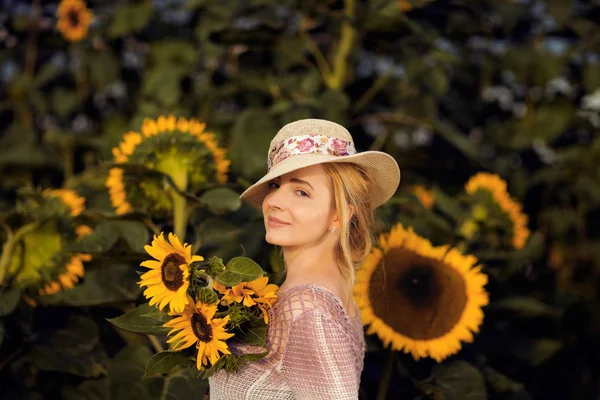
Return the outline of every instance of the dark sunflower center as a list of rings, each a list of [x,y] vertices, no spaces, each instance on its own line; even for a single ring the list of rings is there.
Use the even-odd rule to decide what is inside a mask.
[[[185,258],[181,255],[177,253],[171,253],[165,257],[161,269],[162,281],[166,288],[172,291],[176,291],[184,284],[183,273],[179,266],[186,263]]]
[[[79,22],[80,18],[79,14],[77,10],[70,10],[68,14],[68,20],[70,24],[72,27],[76,27],[79,26]]]
[[[213,337],[213,333],[211,325],[207,321],[203,315],[199,313],[194,313],[192,317],[191,322],[192,329],[195,335],[200,341],[205,342],[210,342]]]
[[[441,337],[450,331],[459,321],[466,306],[467,300],[465,278],[456,270],[442,261],[433,260],[402,248],[396,248],[389,251],[375,270],[371,280],[369,295],[374,313],[397,332],[412,339],[425,340]]]

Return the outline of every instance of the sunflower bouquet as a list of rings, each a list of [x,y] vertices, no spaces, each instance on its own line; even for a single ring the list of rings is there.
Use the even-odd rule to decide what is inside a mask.
[[[151,245],[146,245],[145,249],[152,258],[139,264],[149,270],[141,275],[140,287],[145,288],[144,295],[149,301],[119,317],[108,320],[120,328],[149,335],[158,349],[162,346],[157,337],[163,336],[169,349],[153,355],[146,367],[146,376],[168,372],[176,367],[191,367],[198,371],[198,377],[207,378],[221,368],[231,373],[247,362],[258,360],[266,355],[266,351],[247,354],[233,354],[230,347],[235,342],[266,348],[265,339],[269,310],[277,300],[278,285],[268,283],[268,278],[260,266],[247,257],[234,257],[226,265],[219,257],[212,257],[207,260],[200,256],[191,254],[191,245],[183,244],[175,234],[169,232],[167,240],[161,233],[154,236]]]

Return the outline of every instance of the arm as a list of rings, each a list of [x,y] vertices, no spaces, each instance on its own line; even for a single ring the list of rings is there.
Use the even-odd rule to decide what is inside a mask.
[[[294,321],[290,329],[285,351],[282,362],[282,375],[298,400],[305,399],[315,400],[322,399],[335,400],[358,399],[358,381],[354,355],[351,342],[344,331],[343,326],[329,315],[314,309],[306,311]]]

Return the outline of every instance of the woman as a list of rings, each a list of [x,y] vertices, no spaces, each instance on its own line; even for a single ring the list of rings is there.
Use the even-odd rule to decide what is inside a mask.
[[[356,269],[371,250],[373,209],[388,200],[396,191],[400,178],[400,170],[395,160],[385,153],[373,151],[356,153],[351,135],[340,125],[326,120],[308,119],[285,124],[272,141],[268,153],[268,173],[240,196],[263,212],[267,242],[282,247],[287,277],[280,288],[277,302],[269,311],[269,324],[267,334],[267,356],[259,361],[247,364],[234,374],[220,371],[209,379],[211,400],[232,399],[357,399],[364,357],[364,336],[358,310],[352,295]],[[265,349],[247,346],[231,349],[240,352],[259,352]]]

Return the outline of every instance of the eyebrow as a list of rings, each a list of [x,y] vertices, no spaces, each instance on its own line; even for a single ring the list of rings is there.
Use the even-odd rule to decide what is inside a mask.
[[[310,183],[304,180],[297,178],[292,178],[291,177],[290,182],[296,183],[305,184],[311,188],[313,191],[314,189]],[[279,177],[278,177],[274,179],[281,180],[281,178]]]

